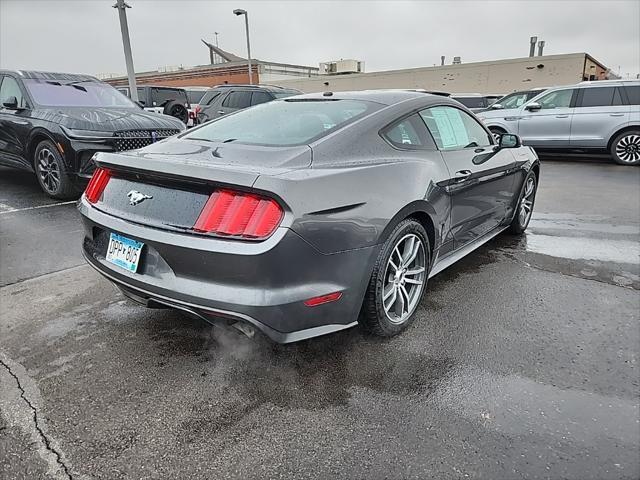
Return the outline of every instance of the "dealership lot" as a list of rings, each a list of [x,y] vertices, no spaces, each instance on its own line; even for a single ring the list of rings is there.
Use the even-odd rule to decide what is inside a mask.
[[[518,240],[502,235],[432,280],[415,323],[399,337],[380,341],[355,329],[293,345],[279,346],[260,338],[251,340],[219,326],[214,328],[176,312],[144,309],[127,303],[112,286],[85,264],[80,255],[81,227],[75,205],[45,199],[32,175],[0,168],[0,386],[0,477],[7,478],[337,478],[636,478],[640,477],[639,370],[638,361],[640,294],[640,170],[599,159],[544,159],[536,208],[527,235]]]

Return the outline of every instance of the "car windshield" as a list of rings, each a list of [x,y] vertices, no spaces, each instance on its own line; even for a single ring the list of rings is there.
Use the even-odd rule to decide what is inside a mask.
[[[468,108],[482,108],[487,106],[486,98],[482,97],[452,97],[457,101],[461,103]]]
[[[206,92],[206,90],[187,90],[187,94],[188,100],[190,104],[199,104],[202,98]]]
[[[205,125],[184,136],[183,138],[211,141],[280,146],[295,145],[307,143],[324,135],[384,106],[370,101],[338,99],[289,99],[264,103],[238,112]]]
[[[530,98],[527,92],[517,92],[508,95],[498,100],[495,104],[499,104],[505,109],[516,108],[522,105]]]
[[[65,81],[30,79],[25,79],[24,82],[35,102],[44,106],[79,107],[120,107],[139,108],[131,100],[111,86],[101,82],[88,80],[71,82]]]

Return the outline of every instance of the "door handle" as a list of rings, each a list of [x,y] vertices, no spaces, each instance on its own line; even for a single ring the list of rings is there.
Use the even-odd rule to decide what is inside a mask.
[[[610,114],[611,117],[621,117],[625,115],[622,113],[616,113],[614,114]]]
[[[220,110],[217,112],[219,115],[224,115],[225,113],[224,111]]]
[[[556,118],[568,118],[568,115],[557,115]]]
[[[465,180],[471,176],[472,174],[471,170],[461,170],[456,172],[454,176],[454,180],[457,182],[461,182]]]

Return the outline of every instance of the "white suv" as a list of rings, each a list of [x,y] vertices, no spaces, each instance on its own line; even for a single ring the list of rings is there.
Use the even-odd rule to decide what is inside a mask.
[[[603,81],[583,82],[575,85],[551,88],[536,96],[520,107],[482,112],[477,115],[494,134],[512,133],[520,136],[525,144],[540,150],[564,150],[597,151],[607,150],[620,165],[640,165],[640,81],[636,80]]]

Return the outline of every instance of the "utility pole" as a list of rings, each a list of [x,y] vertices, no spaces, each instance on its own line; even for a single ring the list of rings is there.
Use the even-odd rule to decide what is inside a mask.
[[[112,7],[118,9],[124,52],[131,100],[138,103],[138,94],[137,89],[131,49],[129,33],[126,14],[126,8],[132,8],[123,0],[116,0],[116,4]]]
[[[236,9],[232,12],[237,16],[244,15],[245,19],[246,39],[247,43],[248,65],[249,85],[253,84],[252,79],[252,68],[250,48],[249,31],[248,18],[248,14],[246,10],[240,9]]]

